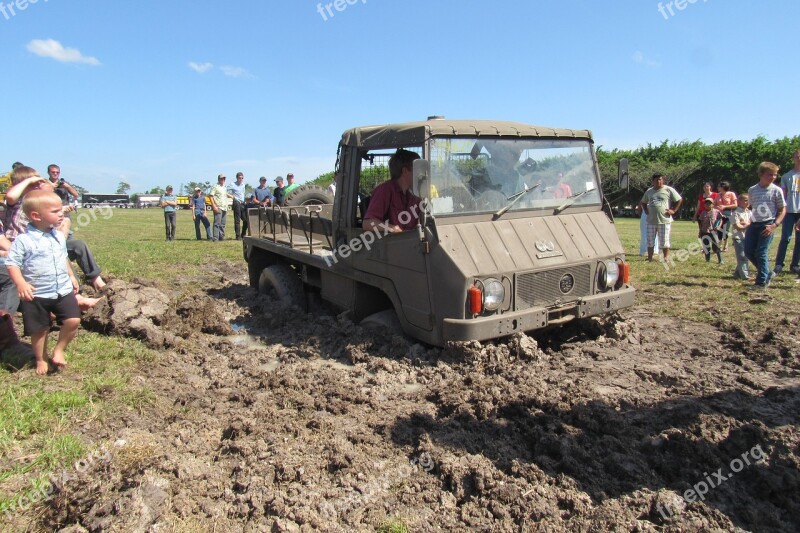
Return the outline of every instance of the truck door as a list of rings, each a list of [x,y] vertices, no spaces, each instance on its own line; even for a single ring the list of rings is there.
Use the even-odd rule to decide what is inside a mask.
[[[363,156],[360,169],[359,192],[355,226],[349,233],[349,240],[355,238],[364,242],[364,249],[354,254],[352,264],[354,268],[380,277],[386,280],[392,285],[400,304],[399,311],[410,324],[427,331],[431,331],[434,325],[431,304],[427,259],[420,242],[418,231],[408,231],[401,233],[385,234],[381,232],[371,232],[368,236],[360,227],[373,191],[376,186],[390,179],[388,162],[395,149],[372,152]]]

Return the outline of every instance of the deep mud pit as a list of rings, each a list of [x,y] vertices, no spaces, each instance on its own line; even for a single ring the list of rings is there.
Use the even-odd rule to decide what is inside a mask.
[[[401,519],[413,531],[590,531],[800,530],[800,387],[797,337],[770,330],[756,339],[721,324],[715,327],[660,317],[642,306],[604,322],[594,321],[531,337],[519,336],[492,344],[467,343],[436,350],[399,337],[354,325],[345,318],[281,308],[248,287],[244,265],[219,265],[219,286],[179,299],[142,283],[115,282],[108,300],[84,325],[97,331],[140,337],[162,354],[134,377],[155,392],[156,404],[88,429],[87,438],[96,443],[124,442],[109,461],[93,464],[81,483],[69,485],[50,502],[39,524],[45,528],[98,531],[225,530],[232,531],[373,531],[391,518]],[[797,332],[796,323],[782,325],[780,331]]]

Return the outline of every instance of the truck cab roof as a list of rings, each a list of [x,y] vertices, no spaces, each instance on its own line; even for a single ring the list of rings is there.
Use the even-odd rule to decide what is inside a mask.
[[[501,137],[526,138],[564,138],[592,140],[591,130],[581,130],[547,127],[507,121],[430,119],[425,121],[358,127],[345,131],[342,137],[342,144],[348,146],[362,147],[367,149],[403,145],[418,145],[435,136],[462,136],[496,138]]]

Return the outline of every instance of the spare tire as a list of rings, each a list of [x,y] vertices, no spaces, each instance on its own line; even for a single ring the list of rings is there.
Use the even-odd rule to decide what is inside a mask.
[[[316,205],[333,204],[334,200],[333,196],[325,189],[316,185],[301,185],[289,193],[284,200],[284,206],[291,207],[310,205]]]

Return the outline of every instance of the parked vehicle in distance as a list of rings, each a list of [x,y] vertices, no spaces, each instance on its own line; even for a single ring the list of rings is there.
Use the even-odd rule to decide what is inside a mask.
[[[320,187],[302,186],[287,196],[284,207],[253,208],[247,211],[252,235],[243,239],[251,286],[304,308],[308,293],[314,292],[324,301],[349,313],[355,321],[374,316],[396,318],[405,334],[438,347],[449,341],[484,340],[565,324],[571,320],[614,312],[633,305],[635,289],[629,284],[629,267],[607,203],[603,196],[591,132],[498,121],[447,120],[433,117],[426,121],[355,128],[344,132],[338,148],[335,170],[336,200]],[[413,165],[414,191],[424,199],[414,230],[394,234],[361,229],[374,187],[389,179],[387,162],[399,147],[422,156]]]
[[[157,194],[139,194],[134,197],[135,208],[142,208],[159,207],[161,195]]]
[[[84,193],[81,198],[81,203],[85,208],[104,207],[127,208],[133,207],[134,204],[130,202],[128,195],[122,194],[108,194]]]

